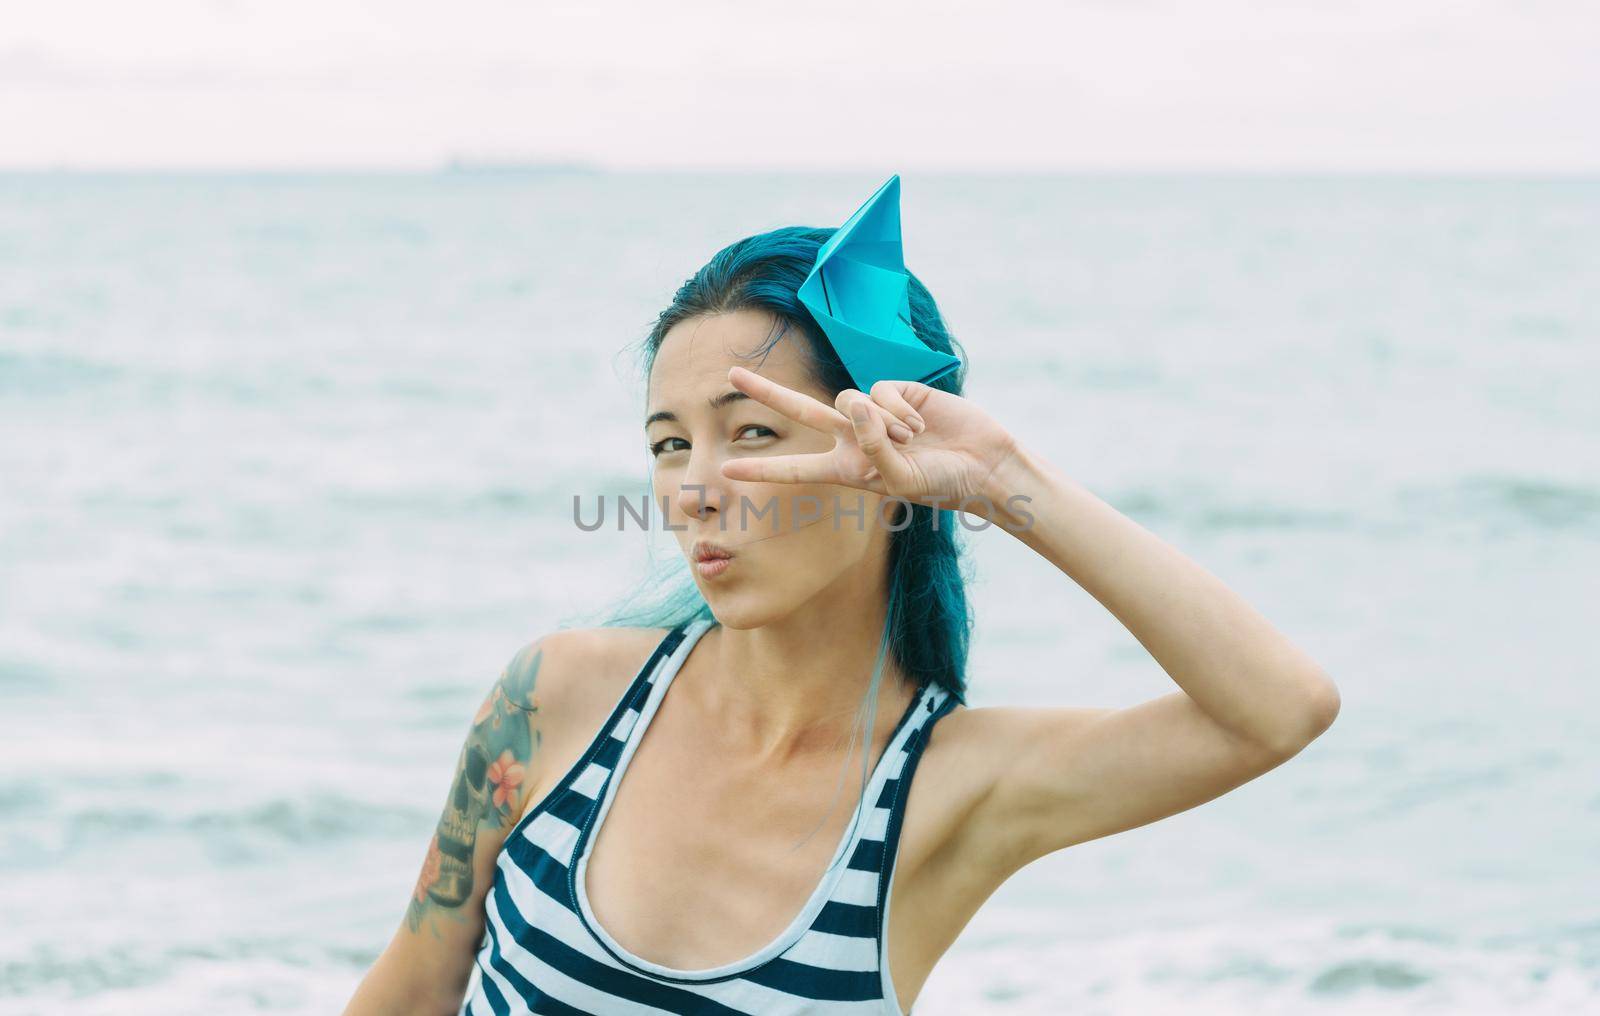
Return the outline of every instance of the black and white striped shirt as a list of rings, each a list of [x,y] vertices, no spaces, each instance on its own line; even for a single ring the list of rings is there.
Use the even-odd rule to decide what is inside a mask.
[[[858,809],[833,856],[833,864],[789,926],[765,947],[738,961],[702,970],[680,970],[649,961],[618,944],[595,919],[583,889],[589,851],[628,763],[670,683],[699,638],[717,622],[701,618],[675,627],[656,648],[581,758],[545,798],[507,835],[486,900],[486,930],[460,1016],[527,1014],[706,1014],[710,1016],[797,1016],[803,1014],[902,1016],[887,967],[886,916],[905,797],[922,747],[933,724],[956,704],[952,695],[932,683],[924,686],[909,704],[871,776],[865,797],[866,813]]]

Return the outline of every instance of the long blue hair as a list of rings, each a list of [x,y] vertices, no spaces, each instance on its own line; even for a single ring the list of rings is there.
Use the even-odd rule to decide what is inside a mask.
[[[870,746],[882,671],[886,653],[914,686],[935,683],[965,704],[967,655],[973,621],[965,589],[971,571],[954,511],[910,503],[910,521],[890,534],[885,625],[859,722]],[[803,363],[831,398],[855,384],[796,293],[813,267],[818,251],[835,229],[791,226],[753,235],[726,246],[682,284],[637,347],[642,374],[647,380],[664,337],[676,324],[697,317],[753,309],[767,312],[776,322],[768,338],[748,355],[759,358],[788,334],[799,338]],[[651,575],[598,618],[599,625],[672,628],[681,623],[715,619],[680,553],[651,564]],[[922,282],[911,274],[909,289],[911,327],[928,347],[960,356],[964,364],[931,386],[961,396],[967,371],[961,348],[950,335],[935,302]],[[868,751],[863,751],[863,791]],[[646,463],[646,490],[651,463]]]

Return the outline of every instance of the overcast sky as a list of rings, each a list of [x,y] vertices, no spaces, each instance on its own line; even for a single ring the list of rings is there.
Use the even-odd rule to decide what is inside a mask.
[[[16,0],[0,19],[0,167],[432,167],[448,159],[577,160],[615,167],[990,169],[1253,169],[1600,172],[1600,0],[1190,0],[968,0],[810,0],[780,4],[753,0],[370,0]]]

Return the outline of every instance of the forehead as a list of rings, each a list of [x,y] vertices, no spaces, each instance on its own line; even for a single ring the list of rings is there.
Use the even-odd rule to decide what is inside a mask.
[[[819,387],[804,366],[804,338],[792,327],[758,359],[751,358],[753,353],[768,344],[779,323],[769,312],[747,309],[686,319],[669,330],[656,353],[649,380],[648,410],[687,407],[674,405],[703,395],[710,396],[732,388],[727,370],[737,363],[785,386],[832,402],[825,391]]]

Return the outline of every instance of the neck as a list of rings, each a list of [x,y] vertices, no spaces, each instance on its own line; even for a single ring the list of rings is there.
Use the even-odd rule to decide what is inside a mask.
[[[799,609],[756,628],[729,629],[719,625],[706,633],[693,657],[701,665],[698,696],[718,719],[718,726],[739,749],[767,761],[780,762],[799,755],[838,750],[854,736],[859,737],[858,723],[882,637],[887,605],[883,591],[863,584],[854,587],[860,593],[829,589]],[[879,731],[897,720],[911,694],[891,656],[885,653],[874,726]]]

